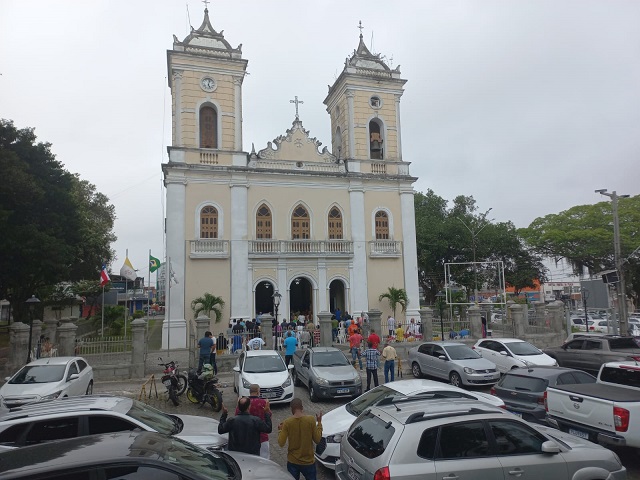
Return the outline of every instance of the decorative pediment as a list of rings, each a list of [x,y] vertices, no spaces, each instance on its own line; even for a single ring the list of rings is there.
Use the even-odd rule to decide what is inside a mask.
[[[234,49],[225,39],[222,31],[219,33],[215,31],[211,24],[208,13],[208,9],[205,9],[205,14],[201,26],[197,29],[192,28],[190,33],[182,42],[174,35],[174,50],[182,50],[199,54],[237,58],[241,57],[241,45]]]
[[[337,163],[336,157],[330,153],[326,146],[320,151],[322,143],[315,138],[311,138],[308,131],[304,129],[300,120],[297,117],[293,122],[291,128],[286,131],[286,135],[282,135],[278,137],[272,142],[268,142],[266,148],[259,151],[257,155],[258,159],[280,160],[296,162],[304,162]]]

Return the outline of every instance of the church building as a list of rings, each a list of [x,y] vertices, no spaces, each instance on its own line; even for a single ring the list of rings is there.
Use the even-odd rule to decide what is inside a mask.
[[[235,48],[213,28],[206,8],[202,25],[181,41],[174,36],[173,48],[167,54],[169,87],[172,95],[172,139],[168,162],[162,165],[166,190],[166,248],[171,278],[162,347],[186,347],[187,324],[193,317],[190,302],[208,292],[224,299],[223,322],[211,324],[214,334],[226,330],[229,319],[256,317],[261,312],[274,312],[274,293],[281,295],[278,318],[307,313],[317,322],[319,312],[340,310],[355,314],[372,309],[382,310],[384,319],[390,312],[388,303],[377,299],[391,287],[406,289],[409,300],[406,316],[419,318],[419,303],[413,184],[418,178],[410,176],[409,162],[402,160],[400,102],[406,80],[401,78],[399,68],[391,69],[379,55],[370,53],[360,33],[359,42],[324,100],[331,124],[330,151],[306,130],[297,113],[288,129],[284,125],[274,140],[261,148],[243,151],[242,118],[242,89],[248,61],[242,58],[241,46]]]

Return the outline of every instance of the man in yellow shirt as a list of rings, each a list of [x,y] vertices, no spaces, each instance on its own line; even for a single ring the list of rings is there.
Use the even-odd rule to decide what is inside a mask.
[[[294,398],[290,404],[292,415],[279,425],[278,443],[282,448],[288,442],[287,470],[296,480],[300,480],[300,474],[302,474],[306,480],[316,480],[316,470],[314,452],[314,443],[318,444],[322,437],[322,412],[316,415],[315,420],[312,415],[304,415],[302,401],[298,398]]]
[[[396,330],[395,332],[396,334],[396,341],[398,342],[402,342],[404,341],[404,337],[405,331],[401,324],[400,324]]]
[[[394,382],[394,377],[395,361],[397,357],[397,353],[395,348],[389,343],[388,339],[382,352],[382,356],[385,361],[384,366],[384,371],[385,383],[389,383],[389,371],[390,373],[391,381]]]

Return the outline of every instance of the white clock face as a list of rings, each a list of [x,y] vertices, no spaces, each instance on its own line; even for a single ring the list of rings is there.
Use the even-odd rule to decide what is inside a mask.
[[[214,91],[216,87],[216,83],[215,80],[210,77],[203,77],[201,81],[201,87],[204,91],[209,92],[210,92]]]

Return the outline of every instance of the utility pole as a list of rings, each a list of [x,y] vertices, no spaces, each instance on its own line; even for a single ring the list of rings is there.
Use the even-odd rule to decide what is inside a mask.
[[[486,217],[493,208],[489,208],[485,213],[481,215],[482,219],[484,223],[479,229],[474,232],[460,217],[457,217],[465,227],[471,233],[472,239],[473,265],[474,263],[474,281],[475,285],[474,298],[475,303],[478,304],[478,285],[477,274],[476,251],[476,239],[478,235],[490,222],[486,222]]]
[[[618,208],[618,198],[628,198],[630,195],[617,195],[616,190],[608,194],[607,189],[599,189],[594,192],[611,198],[612,204],[612,208],[614,232],[614,254],[615,266],[618,273],[619,280],[618,287],[618,293],[620,334],[624,336],[628,335],[627,320],[627,312],[626,293],[625,278],[623,270],[623,261],[621,257],[621,251],[619,225]]]

